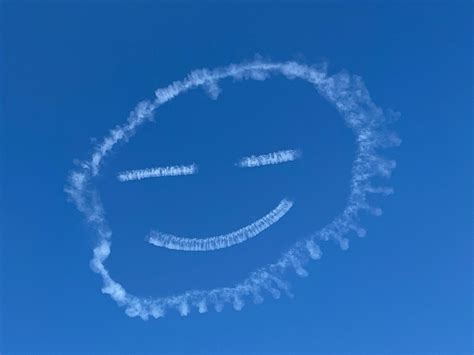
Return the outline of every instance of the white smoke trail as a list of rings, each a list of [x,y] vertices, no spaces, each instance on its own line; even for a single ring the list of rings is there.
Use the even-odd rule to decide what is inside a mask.
[[[171,234],[167,234],[156,231],[152,231],[148,241],[149,243],[159,247],[163,247],[169,249],[185,251],[211,251],[229,247],[243,242],[258,235],[282,218],[293,206],[293,202],[284,198],[274,209],[264,216],[256,221],[240,229],[227,234],[204,238],[198,238],[178,237]]]
[[[284,150],[256,156],[254,155],[246,157],[241,158],[236,165],[243,168],[259,167],[262,166],[276,164],[293,161],[301,157],[301,153],[297,150]]]
[[[144,169],[132,170],[121,172],[117,175],[118,180],[122,182],[137,180],[146,179],[144,178],[160,177],[173,176],[188,175],[197,174],[198,169],[196,164],[193,164],[185,166],[177,166],[157,167]]]
[[[376,176],[388,177],[396,163],[381,158],[378,149],[398,145],[400,141],[395,134],[387,130],[386,125],[398,115],[389,110],[383,111],[374,104],[361,79],[345,72],[329,77],[323,67],[310,66],[290,61],[280,63],[257,60],[249,63],[235,64],[212,70],[203,69],[191,72],[183,81],[177,81],[166,87],[155,92],[156,98],[152,101],[142,101],[130,114],[126,123],[113,129],[94,150],[90,159],[79,164],[76,170],[71,173],[65,190],[89,223],[97,233],[98,237],[91,262],[91,268],[103,278],[102,292],[111,296],[119,306],[123,306],[127,315],[144,319],[163,317],[167,309],[176,309],[182,315],[187,315],[193,307],[203,314],[211,305],[218,311],[222,310],[225,303],[230,303],[238,311],[244,306],[246,298],[250,297],[256,303],[261,303],[266,291],[275,298],[280,297],[282,291],[289,293],[289,286],[285,279],[286,270],[293,269],[299,276],[306,276],[308,272],[302,267],[311,259],[319,259],[321,255],[319,241],[336,240],[344,250],[348,248],[348,240],[344,237],[353,231],[359,236],[365,235],[365,230],[358,226],[359,213],[363,211],[370,211],[377,215],[382,211],[368,205],[367,195],[373,193],[385,193],[389,190],[372,185],[372,178]],[[122,285],[112,279],[104,264],[111,252],[111,242],[112,232],[105,217],[102,204],[94,184],[103,160],[117,143],[126,142],[145,121],[152,119],[155,109],[177,96],[193,88],[202,87],[215,99],[220,91],[218,81],[228,78],[239,80],[264,80],[274,74],[281,74],[289,79],[301,79],[308,82],[337,109],[355,135],[357,147],[355,159],[353,163],[350,190],[346,206],[334,220],[308,237],[297,242],[277,260],[252,272],[248,277],[236,285],[205,290],[190,290],[178,295],[153,298],[139,297],[127,292]]]

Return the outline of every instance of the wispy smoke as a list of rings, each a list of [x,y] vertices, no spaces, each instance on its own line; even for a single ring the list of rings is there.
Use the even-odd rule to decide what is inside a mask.
[[[167,234],[156,231],[152,231],[148,239],[149,243],[159,247],[163,247],[169,249],[187,251],[211,251],[229,247],[243,242],[258,235],[282,218],[293,206],[293,202],[284,198],[274,209],[264,216],[251,224],[230,233],[206,238],[198,238],[178,237],[171,234]]]
[[[196,163],[191,165],[183,166],[175,166],[159,167],[143,169],[136,170],[132,170],[121,172],[117,175],[118,180],[122,182],[137,180],[148,178],[159,177],[171,176],[190,175],[197,173],[198,169]]]
[[[373,103],[361,79],[345,72],[329,77],[323,67],[310,66],[290,61],[280,63],[257,60],[249,63],[235,64],[212,70],[205,69],[194,71],[185,78],[155,92],[156,98],[152,101],[143,101],[131,112],[125,124],[115,127],[95,148],[90,159],[79,164],[76,170],[71,173],[65,190],[97,233],[98,237],[91,262],[91,268],[103,278],[102,292],[111,296],[119,306],[123,306],[127,315],[144,319],[163,317],[167,309],[175,309],[182,315],[187,315],[193,308],[202,313],[212,307],[220,312],[226,303],[232,304],[235,310],[241,310],[247,298],[261,304],[266,293],[277,299],[283,292],[290,294],[289,286],[285,279],[286,270],[292,269],[300,276],[308,275],[303,266],[311,259],[319,259],[321,255],[320,242],[330,240],[337,241],[344,250],[348,248],[347,236],[352,232],[360,236],[365,235],[365,230],[358,225],[360,211],[368,211],[378,215],[382,210],[370,206],[366,195],[374,193],[391,193],[387,188],[375,186],[370,182],[374,176],[388,177],[395,166],[394,162],[386,160],[379,155],[379,149],[399,144],[399,139],[386,128],[387,123],[393,121],[394,112],[382,110]],[[191,89],[202,87],[216,100],[220,91],[219,81],[228,78],[235,80],[264,80],[274,74],[281,74],[289,79],[301,79],[309,83],[337,109],[356,137],[356,155],[352,169],[351,187],[345,208],[332,222],[308,237],[297,242],[276,261],[252,272],[248,277],[236,285],[206,290],[190,290],[178,295],[153,298],[139,297],[128,293],[122,285],[112,279],[104,264],[111,252],[111,240],[112,232],[106,220],[101,201],[94,186],[94,182],[103,160],[118,143],[126,142],[145,121],[152,119],[156,109],[177,96]]]
[[[257,167],[262,166],[276,164],[293,161],[299,158],[301,155],[300,151],[294,150],[284,150],[256,156],[254,155],[246,157],[241,158],[236,165],[243,168]]]

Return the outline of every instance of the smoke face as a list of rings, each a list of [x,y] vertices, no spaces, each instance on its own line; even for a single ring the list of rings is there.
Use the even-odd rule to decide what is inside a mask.
[[[348,248],[348,237],[352,235],[364,236],[365,231],[358,223],[360,212],[367,211],[379,216],[380,209],[371,207],[367,201],[368,194],[388,193],[391,189],[373,185],[373,177],[388,177],[396,164],[379,156],[379,149],[399,144],[398,138],[386,129],[386,123],[392,121],[392,113],[383,111],[373,103],[361,79],[346,73],[329,76],[323,69],[293,62],[276,62],[255,61],[211,70],[204,69],[192,72],[184,80],[175,82],[155,92],[156,99],[139,103],[123,125],[115,127],[94,149],[90,158],[78,164],[77,168],[70,174],[66,188],[66,192],[97,234],[98,238],[94,248],[91,269],[100,275],[103,281],[102,292],[108,295],[124,308],[127,315],[144,319],[163,317],[170,308],[176,310],[183,316],[195,311],[202,313],[214,308],[217,312],[222,310],[225,304],[230,304],[236,310],[242,309],[247,301],[261,303],[267,295],[277,298],[283,293],[290,293],[288,284],[285,280],[285,273],[290,270],[303,277],[308,274],[304,267],[309,260],[318,260],[322,255],[320,243],[330,240],[336,241],[343,250]],[[201,290],[189,290],[177,295],[146,298],[133,295],[112,278],[104,263],[111,254],[112,231],[107,220],[96,186],[96,180],[104,160],[118,143],[127,142],[134,134],[137,128],[153,118],[155,110],[177,96],[190,90],[201,87],[213,98],[217,99],[220,92],[219,82],[226,79],[241,80],[264,80],[275,75],[281,75],[288,79],[299,79],[311,83],[316,91],[334,106],[356,137],[356,150],[347,204],[339,214],[327,225],[295,243],[276,260],[250,273],[247,278],[232,286]],[[231,246],[233,242],[244,241],[282,216],[291,206],[291,202],[284,200],[283,205],[264,216],[264,220],[246,229],[219,236],[209,246]],[[146,170],[127,171],[118,177],[125,182],[144,178],[193,174],[197,171],[181,165],[167,168]],[[299,157],[299,151],[282,151],[267,155],[243,157],[236,165],[246,168],[291,161]],[[203,245],[171,236],[155,233],[150,236],[151,243],[176,249],[202,251]]]

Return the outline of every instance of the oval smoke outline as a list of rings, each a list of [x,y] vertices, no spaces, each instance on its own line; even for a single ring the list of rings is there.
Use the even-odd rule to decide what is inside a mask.
[[[348,248],[348,239],[344,237],[353,231],[359,236],[365,235],[365,230],[358,224],[359,212],[370,211],[378,215],[382,210],[370,206],[367,200],[367,194],[386,192],[390,190],[376,186],[371,181],[374,176],[388,177],[396,164],[380,156],[377,150],[400,144],[398,137],[386,128],[387,123],[393,121],[394,112],[382,110],[374,104],[360,77],[343,72],[329,77],[324,68],[293,62],[274,62],[258,60],[249,63],[235,64],[212,70],[205,69],[193,71],[183,81],[177,81],[162,89],[156,90],[156,100],[140,102],[130,114],[125,124],[115,127],[94,149],[91,158],[78,164],[77,169],[71,172],[65,190],[76,206],[85,216],[87,221],[96,231],[98,239],[94,248],[91,269],[100,275],[103,281],[102,292],[109,295],[119,306],[124,307],[127,316],[145,319],[163,317],[168,309],[176,309],[182,315],[187,315],[193,307],[203,314],[211,305],[219,312],[227,302],[237,310],[242,309],[247,298],[253,299],[254,303],[261,303],[266,292],[275,298],[280,297],[282,291],[290,294],[289,285],[285,280],[286,271],[292,269],[300,276],[307,276],[307,271],[302,267],[311,259],[318,260],[321,256],[320,242],[331,240],[338,242],[343,250]],[[144,122],[153,118],[154,111],[160,106],[188,90],[202,86],[215,99],[219,93],[218,81],[227,78],[238,79],[264,80],[273,74],[281,74],[289,79],[302,79],[312,84],[321,95],[334,105],[356,137],[357,146],[347,204],[334,220],[319,230],[295,243],[274,262],[257,269],[236,285],[204,290],[189,290],[180,294],[153,298],[136,296],[126,291],[122,285],[113,279],[104,264],[111,252],[112,231],[107,222],[100,196],[93,183],[99,172],[103,160],[118,142],[126,142]]]

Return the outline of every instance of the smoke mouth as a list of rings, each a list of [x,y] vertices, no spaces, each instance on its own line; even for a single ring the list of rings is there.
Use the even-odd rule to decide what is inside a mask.
[[[254,222],[235,231],[229,233],[216,236],[206,237],[181,237],[171,234],[163,233],[155,230],[150,233],[147,239],[150,244],[172,250],[189,251],[197,251],[204,252],[227,248],[244,242],[257,236],[277,222],[286,215],[293,206],[293,201],[285,198],[271,211],[264,216]]]

